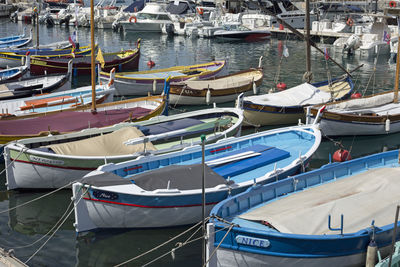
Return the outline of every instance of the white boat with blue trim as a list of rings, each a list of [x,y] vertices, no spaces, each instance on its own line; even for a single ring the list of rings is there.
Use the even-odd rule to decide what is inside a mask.
[[[400,197],[398,187],[400,183],[399,151],[395,150],[376,154],[341,163],[330,164],[318,169],[266,185],[252,187],[245,192],[224,201],[215,206],[211,213],[213,217],[207,227],[208,243],[209,267],[221,266],[365,266],[367,250],[370,242],[375,242],[382,256],[386,255],[391,244],[394,230],[394,216]],[[400,239],[400,234],[397,230],[396,239]]]
[[[87,175],[80,181],[73,184],[73,197],[75,204],[75,225],[77,233],[102,228],[148,228],[169,227],[196,223],[201,220],[202,200],[202,163],[202,146],[192,146],[178,152],[133,160],[116,164],[106,164]],[[310,127],[300,126],[277,129],[235,138],[223,139],[214,144],[205,146],[205,176],[206,212],[208,213],[214,205],[230,196],[241,192],[256,183],[261,184],[268,183],[294,174],[305,167],[310,158],[319,146],[321,139],[321,134],[316,125]]]

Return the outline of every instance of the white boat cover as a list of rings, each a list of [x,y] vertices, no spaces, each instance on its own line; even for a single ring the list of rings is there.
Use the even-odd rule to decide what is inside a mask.
[[[400,168],[382,168],[372,169],[354,176],[333,181],[324,185],[318,186],[283,197],[265,205],[241,215],[240,218],[255,221],[265,220],[279,231],[287,233],[312,235],[335,234],[341,233],[338,231],[330,231],[328,228],[328,215],[331,215],[331,227],[336,228],[340,228],[340,218],[342,213],[344,217],[344,233],[353,233],[371,226],[372,220],[375,220],[375,225],[379,227],[393,223],[397,206],[400,198]]]
[[[390,103],[393,102],[394,97],[394,93],[393,92],[389,92],[389,93],[378,95],[371,97],[355,99],[353,99],[335,104],[334,104],[327,106],[327,110],[334,112],[344,112],[349,111],[353,112],[357,110],[364,110],[379,107]]]
[[[336,98],[338,96],[332,96],[330,92],[322,90],[308,83],[304,83],[286,90],[274,93],[261,95],[249,96],[244,98],[245,101],[250,101],[255,104],[271,106],[278,106],[286,107],[297,106],[314,105],[328,102]],[[345,84],[343,85],[348,85],[347,81]]]
[[[82,140],[65,143],[50,145],[47,147],[52,149],[55,153],[64,155],[85,156],[105,156],[128,155],[138,152],[142,152],[144,148],[144,144],[130,145],[126,145],[122,142],[143,136],[145,135],[135,127],[124,127],[111,133],[90,138]],[[157,150],[151,142],[146,142],[146,150]]]

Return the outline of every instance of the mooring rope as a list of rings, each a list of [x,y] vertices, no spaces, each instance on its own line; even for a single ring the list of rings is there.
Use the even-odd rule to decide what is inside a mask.
[[[71,200],[71,201],[66,209],[64,213],[60,218],[49,231],[40,238],[32,243],[24,246],[14,247],[10,247],[13,249],[17,249],[29,247],[37,243],[43,239],[49,234],[50,234],[57,225],[61,222],[68,212],[70,208],[73,203],[73,200]]]
[[[210,256],[207,260],[203,266],[204,267],[206,266],[216,252],[217,251],[224,240],[228,235],[228,234],[232,229],[234,226],[235,225],[230,225],[227,232],[226,232],[224,236],[221,240],[218,245],[213,251]],[[215,235],[215,232],[214,233]]]
[[[26,263],[27,263],[41,250],[50,240],[61,227],[72,213],[73,212],[76,205],[80,202],[83,197],[87,192],[90,189],[87,189],[86,192],[83,193],[74,206],[61,222],[57,228],[55,230],[43,244],[29,257],[27,261],[23,262]],[[73,203],[73,200],[72,201]]]
[[[24,206],[33,202],[41,199],[59,191],[66,188],[75,182],[76,181],[72,182],[71,182],[63,186],[45,194],[34,199],[28,201],[24,203],[20,204],[8,209],[1,211],[0,210],[0,214],[11,211],[20,207]]]
[[[160,259],[170,254],[172,254],[174,258],[174,254],[177,249],[181,248],[186,245],[190,244],[199,240],[206,238],[208,236],[203,236],[203,235],[199,237],[189,241],[189,240],[194,234],[184,242],[179,242],[175,245],[177,246],[173,248],[169,251],[163,254],[149,262],[141,266],[143,267],[155,262]],[[214,234],[218,232],[222,231],[230,227],[232,227],[236,225],[232,224],[231,226],[227,226],[212,233]],[[199,227],[196,231],[195,233],[199,230],[203,228],[201,227]]]
[[[183,232],[174,237],[159,245],[135,257],[125,261],[119,264],[115,265],[114,266],[114,267],[118,267],[128,263],[142,257],[143,256],[148,254],[160,248],[174,240],[190,231],[195,228],[201,224],[202,224],[202,221],[201,221],[189,228]],[[207,222],[210,217],[206,218]]]
[[[11,166],[11,163],[12,165],[15,161],[16,160],[19,158],[24,151],[28,150],[28,148],[22,148],[20,152],[17,156],[17,157],[12,160],[0,173],[1,176],[6,170],[7,169]],[[3,152],[4,154],[4,149]]]

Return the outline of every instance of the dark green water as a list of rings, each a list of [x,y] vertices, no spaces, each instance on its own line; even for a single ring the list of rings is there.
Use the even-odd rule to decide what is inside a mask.
[[[257,66],[259,56],[264,56],[263,64],[265,78],[260,91],[266,92],[273,86],[284,44],[288,47],[290,56],[282,60],[280,80],[290,86],[299,84],[305,70],[305,48],[302,42],[295,40],[284,41],[275,39],[269,41],[249,43],[243,42],[231,43],[205,39],[192,39],[181,37],[169,37],[157,34],[120,35],[109,30],[97,30],[95,36],[103,52],[112,51],[134,47],[137,38],[142,38],[140,69],[145,71],[147,61],[151,58],[156,64],[156,68],[199,63],[219,59],[228,59],[229,63],[228,71],[232,72]],[[184,231],[187,227],[157,230],[105,231],[88,235],[83,238],[77,238],[73,226],[73,214],[71,214],[61,227],[39,252],[27,263],[32,266],[112,266],[139,255]],[[27,193],[7,192],[4,185],[6,176],[2,173],[0,185],[0,246],[8,249],[13,248],[20,259],[26,261],[36,252],[53,233],[52,229],[67,209],[71,201],[71,192],[66,190],[10,211],[9,209],[45,194],[45,193]],[[373,59],[353,57],[348,58],[332,52],[331,56],[347,68],[352,69],[363,63],[361,70],[353,75],[357,90],[362,91],[368,86],[366,93],[369,93],[393,89],[395,66],[387,63],[387,58],[380,58],[376,65],[375,75],[373,75],[375,67]],[[335,139],[351,150],[353,158],[387,150],[399,148],[400,134],[386,136],[372,137],[350,137]],[[201,247],[199,242],[195,242],[176,251],[174,259],[170,254],[150,266],[201,266]],[[315,81],[326,80],[328,71],[334,76],[341,75],[341,70],[329,62],[328,67],[323,56],[313,49],[312,56],[312,63]],[[40,26],[40,41],[44,44],[48,42],[66,40],[73,30],[58,27],[50,28]],[[312,159],[309,168],[316,168],[328,162],[329,155],[339,148],[330,141],[324,140]],[[10,23],[7,19],[0,19],[0,37],[17,34],[27,25]],[[170,245],[124,266],[140,266],[152,260],[175,246],[176,240]],[[89,29],[79,29],[79,39],[82,45],[87,45],[90,37]],[[74,86],[89,84],[90,77],[80,77],[74,81]],[[183,107],[171,111],[175,113],[194,108]],[[232,102],[223,106],[233,106]],[[247,129],[247,134],[255,130]],[[182,242],[187,235],[178,240]],[[153,218],[158,221],[164,218]]]

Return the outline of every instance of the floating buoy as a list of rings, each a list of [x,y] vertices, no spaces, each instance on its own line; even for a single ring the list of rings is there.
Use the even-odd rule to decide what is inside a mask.
[[[155,66],[155,62],[150,59],[147,63],[147,65],[151,68]]]
[[[351,95],[351,99],[361,98],[362,97],[361,93],[360,93],[356,92],[358,93],[354,93]]]
[[[390,1],[389,3],[389,7],[394,8],[396,7],[396,2],[394,1]]]
[[[276,85],[276,86],[278,90],[285,90],[287,87],[285,83],[281,82]]]
[[[338,149],[340,150],[335,151],[333,155],[333,161],[338,162],[343,162],[349,160],[351,160],[351,156],[348,150],[342,149]]]

